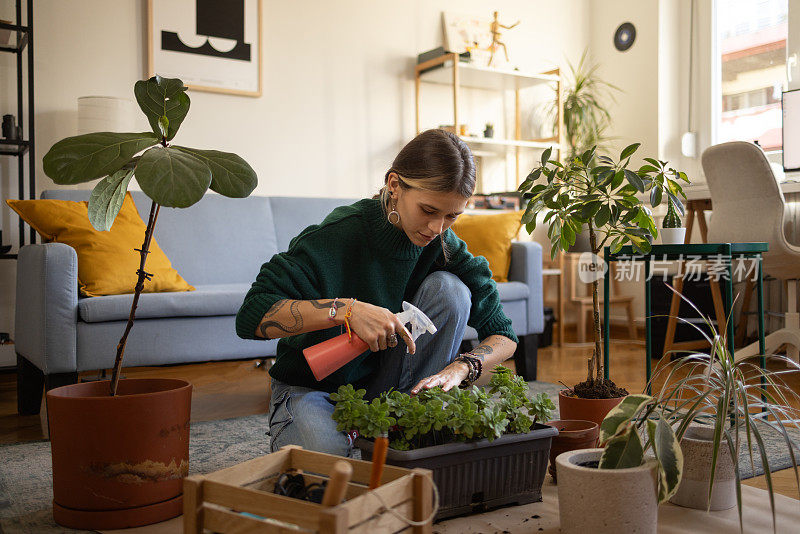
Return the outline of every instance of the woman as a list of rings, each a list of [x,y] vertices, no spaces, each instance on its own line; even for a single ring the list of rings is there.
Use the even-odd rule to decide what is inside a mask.
[[[276,361],[270,371],[273,380],[269,431],[272,451],[290,443],[309,449],[344,456],[351,454],[352,439],[336,429],[329,393],[348,383],[367,389],[368,399],[392,388],[416,395],[422,388],[465,386],[512,355],[518,341],[504,312],[486,259],[473,257],[449,228],[463,210],[475,187],[475,166],[470,150],[457,136],[442,130],[427,130],[408,143],[394,160],[378,197],[335,209],[321,224],[310,226],[291,241],[288,252],[278,254],[263,265],[236,318],[237,335],[247,339],[279,339]],[[301,350],[340,334],[346,315],[352,331],[368,344],[370,349],[320,382],[315,380]],[[438,329],[436,335],[424,334],[414,342],[405,326],[395,317],[405,299],[424,311]],[[477,329],[481,343],[468,354],[458,355],[466,324]]]

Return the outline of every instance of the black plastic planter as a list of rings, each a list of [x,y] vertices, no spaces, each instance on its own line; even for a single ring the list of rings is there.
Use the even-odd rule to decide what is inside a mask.
[[[474,442],[445,444],[406,451],[388,450],[387,464],[408,468],[426,468],[431,470],[440,495],[440,505],[437,520],[505,505],[522,504],[541,501],[542,495],[541,490],[547,467],[552,438],[558,434],[557,429],[537,423],[528,434],[508,434],[491,442],[486,439]],[[362,450],[362,459],[370,460],[372,456],[373,442],[359,437],[355,445]]]

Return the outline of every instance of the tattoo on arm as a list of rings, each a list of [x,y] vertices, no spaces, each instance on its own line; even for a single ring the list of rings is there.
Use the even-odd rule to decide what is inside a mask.
[[[271,327],[291,335],[300,331],[303,327],[304,322],[302,317],[298,310],[301,301],[293,300],[281,300],[276,303],[264,316],[259,326],[260,332],[265,339],[271,338],[267,333],[267,329]],[[294,325],[286,325],[279,321],[269,320],[285,307],[288,303],[289,309],[294,321]]]
[[[332,300],[324,300],[326,301],[318,300],[311,300],[309,301],[316,309],[329,309],[333,305],[334,301]],[[337,310],[347,305],[345,303],[337,300],[336,305],[335,304]]]
[[[485,360],[485,357],[493,353],[493,347],[490,345],[486,345],[482,344],[477,347],[469,352],[471,354],[483,361]]]

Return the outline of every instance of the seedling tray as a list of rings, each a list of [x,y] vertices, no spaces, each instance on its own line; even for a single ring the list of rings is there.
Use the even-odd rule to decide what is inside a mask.
[[[491,442],[485,439],[473,442],[439,445],[407,451],[388,449],[387,464],[408,469],[422,468],[431,470],[440,495],[440,505],[436,520],[463,514],[481,512],[493,507],[542,501],[541,489],[546,472],[552,439],[558,432],[555,428],[537,423],[528,434],[507,434]],[[373,442],[359,437],[355,445],[361,449],[363,459],[370,460],[372,456]]]

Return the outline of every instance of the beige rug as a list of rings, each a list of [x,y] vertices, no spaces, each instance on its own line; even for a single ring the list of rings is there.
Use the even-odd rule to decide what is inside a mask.
[[[543,501],[521,506],[503,508],[480,514],[450,519],[434,525],[433,532],[440,534],[485,533],[536,533],[555,534],[559,532],[559,517],[557,489],[548,475],[543,488]],[[662,534],[705,534],[740,533],[736,506],[728,511],[707,512],[666,504],[659,507],[658,532]],[[744,510],[744,533],[763,533],[772,532],[769,498],[766,491],[748,486],[742,486]],[[800,531],[800,501],[776,494],[777,533],[795,534]],[[183,534],[182,519],[178,518],[151,526],[123,530],[103,531],[103,534]]]

